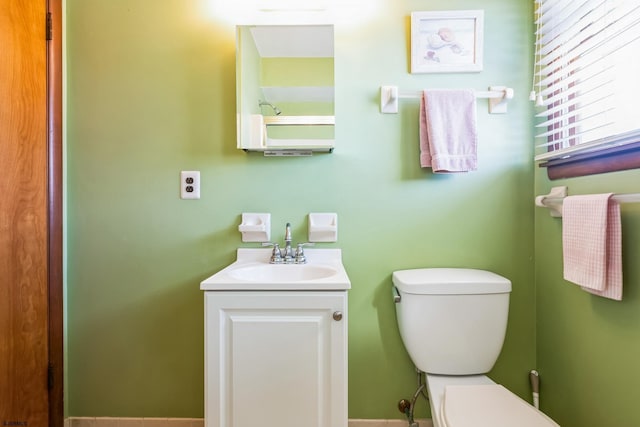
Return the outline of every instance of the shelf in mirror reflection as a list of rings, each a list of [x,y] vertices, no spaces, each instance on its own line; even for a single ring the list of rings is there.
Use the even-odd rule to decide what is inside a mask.
[[[335,116],[281,116],[263,116],[263,122],[265,126],[276,125],[313,125],[335,125]]]

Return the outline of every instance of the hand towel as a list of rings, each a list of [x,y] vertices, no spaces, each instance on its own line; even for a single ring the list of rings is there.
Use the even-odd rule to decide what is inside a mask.
[[[476,98],[473,90],[444,90],[425,90],[421,99],[419,120],[420,124],[420,159],[421,167],[431,167],[435,173],[444,173],[473,171],[477,169],[477,151]]]
[[[563,202],[563,244],[564,278],[580,286],[586,291],[597,295],[616,300],[622,300],[622,264],[620,208],[618,203],[611,199],[612,193],[604,194],[573,196],[566,197]]]

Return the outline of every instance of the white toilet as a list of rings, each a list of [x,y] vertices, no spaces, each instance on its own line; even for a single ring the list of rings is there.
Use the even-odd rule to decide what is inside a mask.
[[[398,326],[403,342],[415,366],[425,373],[434,427],[559,427],[554,421],[528,403],[484,375],[491,370],[501,351],[506,331],[511,283],[508,279],[488,271],[469,269],[447,268],[425,268],[393,272],[393,278]]]

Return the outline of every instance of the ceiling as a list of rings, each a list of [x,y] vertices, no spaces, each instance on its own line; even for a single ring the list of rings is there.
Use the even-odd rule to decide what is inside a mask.
[[[250,30],[254,38],[255,43],[261,57],[334,57],[334,37],[332,25],[266,25],[264,26],[251,26]]]

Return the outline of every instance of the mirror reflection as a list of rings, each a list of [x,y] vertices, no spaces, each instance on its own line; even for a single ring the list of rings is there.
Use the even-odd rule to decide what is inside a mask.
[[[276,150],[293,150],[332,151],[334,144],[334,33],[332,25],[256,25],[252,26],[238,26],[236,50],[238,137],[238,148],[257,151]]]

